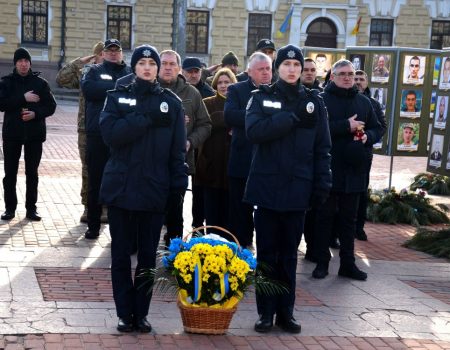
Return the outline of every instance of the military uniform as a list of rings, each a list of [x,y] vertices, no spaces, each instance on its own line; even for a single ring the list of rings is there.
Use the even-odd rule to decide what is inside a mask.
[[[82,204],[86,207],[87,205],[88,181],[88,177],[86,159],[86,143],[85,120],[85,100],[82,92],[80,88],[80,82],[83,70],[86,72],[89,68],[90,65],[86,65],[81,60],[81,58],[77,58],[66,65],[57,73],[56,82],[61,86],[70,89],[80,89],[79,96],[79,105],[77,121],[78,145],[79,154],[82,166],[82,181],[81,192],[80,192]]]

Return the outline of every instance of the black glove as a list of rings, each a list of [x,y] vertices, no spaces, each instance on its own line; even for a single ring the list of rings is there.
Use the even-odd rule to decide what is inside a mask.
[[[314,209],[317,209],[324,205],[328,198],[328,196],[319,195],[313,194],[310,201],[310,207]]]
[[[295,119],[295,126],[302,128],[314,128],[317,122],[318,116],[318,104],[313,102],[311,99],[302,99],[298,105],[295,114],[296,118]]]
[[[169,114],[167,113],[163,113],[159,111],[154,111],[156,112],[148,112],[147,111],[146,116],[150,118],[151,122],[150,126],[153,127],[167,127],[171,125],[171,119]]]
[[[181,189],[172,189],[169,194],[167,200],[166,207],[166,211],[170,211],[174,210],[179,207],[183,203],[184,199],[185,191]]]

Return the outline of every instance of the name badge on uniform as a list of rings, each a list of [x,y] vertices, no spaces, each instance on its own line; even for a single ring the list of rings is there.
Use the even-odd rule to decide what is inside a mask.
[[[265,107],[269,107],[274,108],[281,109],[281,102],[276,101],[264,100],[263,102],[263,106]]]
[[[101,74],[100,77],[101,79],[106,80],[112,80],[112,76],[111,76],[107,74]]]
[[[118,99],[118,103],[125,104],[127,104],[131,106],[135,106],[136,104],[136,99],[133,99],[121,97]]]
[[[306,111],[310,114],[314,112],[315,107],[313,102],[309,102],[306,106]]]
[[[169,107],[167,103],[168,102],[162,102],[160,105],[160,111],[164,113],[167,113],[169,109]]]

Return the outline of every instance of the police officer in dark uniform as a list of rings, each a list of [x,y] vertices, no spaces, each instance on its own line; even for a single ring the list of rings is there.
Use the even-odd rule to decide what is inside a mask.
[[[259,317],[254,329],[259,332],[269,332],[273,325],[273,317],[276,313],[276,324],[289,333],[299,333],[302,329],[293,316],[295,300],[297,254],[303,228],[305,212],[309,207],[319,205],[325,201],[331,187],[330,154],[331,144],[326,110],[317,90],[309,90],[301,85],[300,80],[304,59],[300,49],[293,45],[287,45],[279,50],[275,65],[278,70],[279,80],[271,86],[263,85],[253,96],[247,109],[245,124],[247,138],[256,145],[253,156],[244,199],[256,207],[254,214],[258,266],[269,266],[271,271],[270,275],[286,284],[289,289],[288,294],[274,295],[257,295],[257,306]]]
[[[99,190],[105,164],[109,156],[109,151],[101,138],[99,126],[99,116],[104,105],[107,91],[114,89],[116,80],[126,75],[131,73],[131,68],[124,63],[121,45],[119,41],[115,39],[109,39],[105,41],[104,54],[104,63],[93,65],[86,67],[81,81],[82,91],[86,101],[85,123],[85,127],[87,139],[86,150],[86,160],[88,171],[88,229],[85,234],[85,239],[98,239],[101,221],[102,206],[99,203]]]
[[[100,126],[102,137],[109,148],[111,155],[105,167],[100,194],[101,203],[108,205],[108,218],[110,226],[112,263],[111,268],[114,299],[119,320],[117,330],[130,333],[134,328],[141,332],[151,332],[151,326],[146,318],[152,294],[146,287],[148,280],[140,275],[145,269],[155,268],[157,248],[163,223],[164,211],[168,196],[178,194],[180,202],[188,184],[187,167],[185,163],[186,143],[186,135],[184,115],[182,104],[178,97],[169,90],[161,88],[156,79],[160,66],[160,58],[155,48],[149,45],[141,45],[134,50],[131,60],[131,65],[136,75],[130,84],[109,92],[104,109],[100,116]],[[130,257],[135,233],[130,234],[129,227],[136,227],[137,245],[137,263],[134,280],[132,276]]]

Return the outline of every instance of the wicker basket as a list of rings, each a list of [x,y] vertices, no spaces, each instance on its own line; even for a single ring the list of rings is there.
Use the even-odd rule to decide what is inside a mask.
[[[200,307],[187,307],[181,303],[179,297],[178,298],[177,304],[179,308],[185,332],[205,334],[224,334],[228,329],[232,318],[237,308],[237,307],[227,309]],[[240,250],[240,246],[238,240],[232,233],[221,227],[217,226],[203,226],[194,229],[188,236],[184,238],[185,240],[195,232],[210,228],[214,228],[228,233],[236,242]]]
[[[210,308],[202,307],[185,307],[179,300],[177,302],[180,312],[185,332],[205,334],[224,334],[228,329],[232,318],[237,308],[236,307],[229,309]]]

